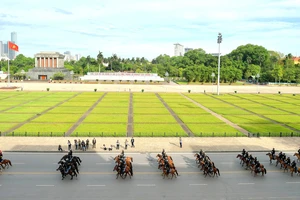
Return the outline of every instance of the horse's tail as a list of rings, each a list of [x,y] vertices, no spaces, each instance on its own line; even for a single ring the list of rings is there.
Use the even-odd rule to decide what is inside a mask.
[[[133,157],[131,157],[131,162],[133,162]]]
[[[172,157],[170,155],[170,159],[173,161]]]
[[[264,170],[265,174],[267,174],[267,171],[265,167]]]
[[[220,173],[218,167],[217,170],[218,174],[220,177]]]
[[[132,177],[133,175],[133,170],[132,163],[130,163],[130,171]]]
[[[11,162],[12,161],[8,160],[9,165],[12,166]]]

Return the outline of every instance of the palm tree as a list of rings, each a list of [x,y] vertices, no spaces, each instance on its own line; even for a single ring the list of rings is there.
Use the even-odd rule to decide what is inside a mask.
[[[97,61],[99,65],[99,73],[100,71],[100,67],[102,63],[104,58],[102,52],[99,51],[98,55],[97,56]]]

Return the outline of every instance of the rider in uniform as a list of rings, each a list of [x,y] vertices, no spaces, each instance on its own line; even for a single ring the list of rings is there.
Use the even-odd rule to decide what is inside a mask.
[[[258,161],[256,156],[254,159],[254,164],[256,165]]]
[[[241,154],[243,155],[241,156],[244,156],[246,152],[245,149],[243,149]]]
[[[260,164],[258,160],[255,166],[257,172],[258,171],[259,173]]]
[[[162,157],[165,158],[166,157],[166,153],[164,149],[163,149],[162,153]]]
[[[71,148],[68,154],[68,158],[70,162],[71,161],[73,156],[72,155],[73,151],[72,153],[72,149]]]
[[[125,156],[124,151],[123,149],[120,155],[120,159],[125,162]]]
[[[165,164],[165,168],[167,172],[167,176],[168,175],[170,171],[170,167],[169,163],[167,159],[164,160]]]
[[[245,152],[244,157],[244,158],[248,158],[248,152]]]
[[[300,147],[298,150],[298,154],[300,155]]]
[[[278,154],[279,159],[281,159],[283,154],[282,151]]]
[[[250,154],[249,156],[249,160],[251,163],[254,159],[252,156],[252,154]]]
[[[286,156],[284,152],[281,158],[282,161],[285,161],[286,160]]]
[[[275,159],[275,149],[273,148],[271,152],[272,158]]]
[[[67,174],[71,168],[71,160],[66,160],[64,164],[65,168],[65,174]]]
[[[291,167],[294,168],[295,173],[297,173],[297,168],[295,160],[293,160],[291,164]]]
[[[126,160],[122,159],[120,161],[120,169],[122,175],[125,171],[125,161]]]
[[[290,158],[289,156],[285,162],[285,164],[290,165],[290,161],[291,163]]]
[[[3,154],[1,149],[0,151],[0,162],[4,161],[3,160]]]

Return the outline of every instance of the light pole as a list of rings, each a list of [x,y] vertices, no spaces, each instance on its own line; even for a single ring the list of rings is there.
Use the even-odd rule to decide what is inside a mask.
[[[257,93],[259,93],[258,86],[259,82],[260,74],[258,74],[256,75],[257,81]]]
[[[220,79],[220,45],[222,41],[222,35],[220,32],[218,35],[217,43],[219,44],[218,47],[218,74],[217,89],[217,95],[219,95],[219,91]]]
[[[213,82],[215,75],[215,73],[213,71],[211,75],[212,79],[212,94],[213,92]]]

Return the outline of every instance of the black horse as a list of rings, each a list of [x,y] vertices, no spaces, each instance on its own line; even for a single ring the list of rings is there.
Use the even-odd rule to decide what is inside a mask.
[[[79,170],[77,164],[75,160],[74,161],[72,160],[70,164],[71,164],[72,168],[74,168],[75,171],[76,169],[76,171],[79,175]],[[64,166],[66,165],[66,162],[62,160],[57,163],[60,164]]]
[[[73,167],[71,165],[71,169],[66,173],[65,174],[65,169],[63,164],[60,164],[60,165],[56,171],[60,170],[59,171],[61,172],[62,176],[62,180],[68,175],[72,176],[71,177],[71,180],[73,180],[73,176],[76,176],[77,178],[77,174]]]

